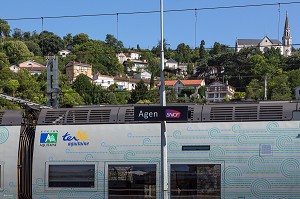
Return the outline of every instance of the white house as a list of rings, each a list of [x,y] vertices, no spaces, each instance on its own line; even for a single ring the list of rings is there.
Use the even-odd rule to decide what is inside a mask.
[[[134,78],[139,79],[149,79],[147,80],[151,79],[151,73],[150,73],[146,71],[143,72],[139,73],[138,73],[133,76]]]
[[[127,72],[133,71],[134,72],[141,71],[141,72],[145,70],[146,67],[147,69],[148,63],[146,60],[127,60],[129,61],[125,61],[124,64],[125,67]]]
[[[130,91],[134,89],[135,89],[137,83],[138,83],[142,80],[140,79],[131,78],[123,77],[114,77],[114,82],[118,85],[118,89],[121,90],[126,90]],[[143,80],[145,84],[149,87],[150,87],[150,81],[148,80]]]
[[[165,82],[165,86],[170,88],[174,89],[177,94],[178,94],[184,89],[195,89],[195,91],[196,93],[201,86],[205,86],[205,81],[203,80],[166,80]]]
[[[18,65],[19,66],[14,65],[10,66],[10,70],[14,71],[12,72],[17,72],[22,69],[24,69],[28,70],[31,74],[31,75],[38,74],[38,75],[42,73],[42,71],[47,70],[47,67],[34,61],[35,60],[29,60],[24,62],[23,62]]]
[[[165,68],[172,70],[174,70],[178,69],[178,62],[173,59],[170,59],[166,61],[165,64]]]
[[[227,81],[225,84],[219,81],[215,81],[207,86],[206,91],[206,98],[208,102],[220,102],[224,101],[225,98],[232,99],[234,95],[235,91],[235,88],[227,84],[229,83]]]
[[[62,50],[58,52],[59,55],[63,57],[65,57],[72,52],[68,50]]]
[[[12,72],[17,73],[20,69],[20,67],[15,65],[13,65],[9,67],[11,71],[14,71]]]
[[[93,82],[97,85],[99,85],[103,87],[103,88],[107,88],[112,85],[114,84],[114,77],[105,75],[98,74],[94,74],[96,75],[93,75]]]

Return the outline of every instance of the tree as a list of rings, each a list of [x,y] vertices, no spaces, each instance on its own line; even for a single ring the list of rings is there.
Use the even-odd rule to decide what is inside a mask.
[[[248,99],[263,100],[264,96],[264,88],[259,81],[260,80],[254,79],[253,79],[247,87],[246,90],[246,98]]]
[[[88,63],[93,65],[93,73],[97,73],[106,74],[114,76],[120,74],[122,74],[124,70],[124,66],[120,64],[115,54],[114,50],[110,47],[107,46],[104,42],[100,41],[95,41],[91,40],[83,44],[74,46],[72,52],[72,53],[77,55],[77,61],[80,61],[84,63]]]
[[[148,99],[148,90],[147,86],[142,79],[139,83],[137,83],[135,88],[132,92],[131,94],[131,98],[130,102],[132,103],[136,103],[141,100],[145,100]]]
[[[76,35],[73,37],[73,45],[80,45],[85,43],[89,41],[90,40],[88,35],[84,33],[80,33]],[[71,38],[67,39],[70,40],[70,39]]]
[[[120,52],[122,51],[124,47],[123,42],[116,39],[113,35],[109,34],[107,34],[106,37],[105,42],[107,45],[115,50],[115,52]]]
[[[57,52],[64,48],[64,43],[62,39],[58,36],[51,32],[45,31],[44,31],[40,33],[39,38],[39,43],[38,43],[42,51],[43,55],[51,55],[59,53]]]
[[[15,28],[13,33],[12,36],[14,39],[20,40],[24,39],[22,37],[22,33],[21,29],[17,28]]]
[[[11,30],[9,24],[8,25],[7,21],[0,19],[0,37],[8,37],[10,33]]]
[[[13,97],[15,95],[15,91],[19,88],[20,84],[19,84],[18,80],[14,80],[12,79],[8,81],[5,88],[6,88],[9,94],[12,94]]]
[[[42,52],[39,45],[33,41],[25,41],[25,43],[26,45],[29,50],[30,51],[36,56],[41,56],[42,54]]]
[[[4,67],[8,67],[9,66],[9,62],[8,58],[5,53],[0,52],[0,69],[1,71]]]
[[[27,59],[32,59],[33,55],[33,53],[29,51],[29,50],[27,47],[24,42],[20,41],[9,41],[5,43],[4,47],[6,54],[9,58],[10,63],[13,64],[17,64],[22,61],[29,60]]]
[[[66,46],[73,43],[73,37],[71,33],[66,34],[68,35],[63,36],[63,40],[65,44],[65,46]]]
[[[228,52],[228,46],[223,44],[218,43],[220,42],[215,42],[212,49],[209,51],[210,55],[217,55]]]
[[[208,54],[206,50],[205,49],[205,41],[203,40],[201,40],[199,51],[199,57],[200,61],[207,59]]]
[[[191,61],[192,55],[192,51],[190,47],[188,46],[190,45],[184,45],[186,44],[182,43],[178,45],[175,51],[175,57],[176,61],[178,61],[180,63],[190,63]]]

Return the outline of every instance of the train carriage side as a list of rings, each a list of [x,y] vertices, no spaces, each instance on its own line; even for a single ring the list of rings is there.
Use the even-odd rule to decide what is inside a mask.
[[[169,185],[169,192],[170,198],[262,198],[300,198],[300,193],[298,189],[300,182],[299,172],[300,168],[300,139],[299,108],[297,103],[282,103],[226,104],[204,105],[189,105],[189,120],[185,122],[167,122]],[[36,132],[33,172],[33,198],[160,198],[160,123],[133,122],[133,106],[127,106],[115,107],[81,108],[50,110],[45,110],[41,112]]]
[[[22,119],[22,115],[23,111],[21,110],[14,111],[4,110],[0,110],[0,154],[1,152],[0,159],[0,198],[7,199],[14,199],[18,198],[18,175],[17,177],[18,171],[18,152],[20,136]]]

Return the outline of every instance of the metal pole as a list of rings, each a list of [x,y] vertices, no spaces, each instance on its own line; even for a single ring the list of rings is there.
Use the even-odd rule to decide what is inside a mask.
[[[161,199],[168,199],[168,175],[167,150],[167,146],[166,125],[166,121],[162,121],[161,124]],[[161,57],[160,76],[160,80],[161,84],[160,91],[160,105],[162,106],[166,106],[166,97],[165,88],[164,67],[164,48],[163,43],[164,45],[163,26],[163,0],[160,0],[160,14],[161,44]]]
[[[267,98],[267,75],[265,75],[264,78],[264,99],[266,102]]]

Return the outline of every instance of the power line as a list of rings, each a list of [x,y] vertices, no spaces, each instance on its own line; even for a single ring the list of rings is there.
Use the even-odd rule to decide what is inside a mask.
[[[128,12],[108,13],[91,14],[73,15],[50,16],[38,17],[31,17],[11,18],[5,18],[2,20],[8,21],[29,20],[41,20],[41,18],[46,19],[52,19],[73,18],[90,17],[111,16],[126,15],[147,14],[160,13],[160,11],[158,10],[155,10],[151,11],[142,11]],[[292,2],[287,2],[271,3],[257,4],[239,5],[225,6],[211,7],[197,8],[177,9],[165,10],[164,13],[178,12],[193,11],[203,11],[210,10],[227,9],[246,8],[255,7],[274,6],[283,5],[287,5],[300,4],[300,1],[294,1]]]

